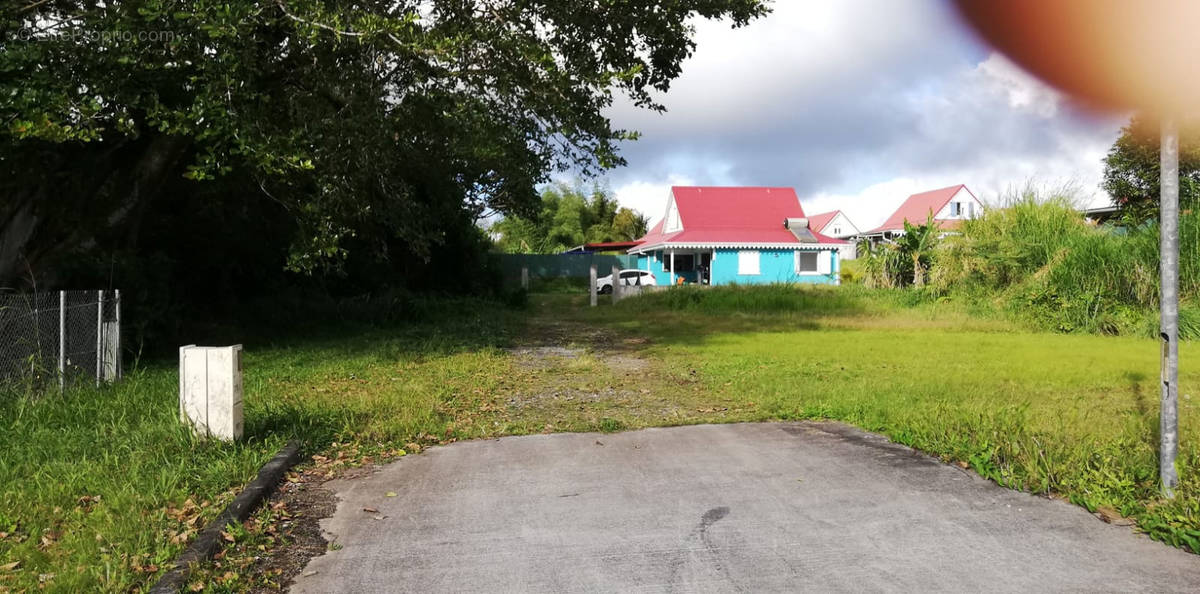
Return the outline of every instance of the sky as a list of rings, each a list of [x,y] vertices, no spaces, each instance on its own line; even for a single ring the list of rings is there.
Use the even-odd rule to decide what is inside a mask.
[[[911,193],[963,183],[988,204],[1030,185],[1048,188],[1071,186],[1084,206],[1108,202],[1100,187],[1102,160],[1129,114],[1088,114],[975,39],[943,0],[776,0],[773,14],[737,30],[722,22],[697,21],[696,50],[669,91],[656,97],[669,111],[663,114],[641,109],[620,98],[607,113],[616,128],[639,130],[642,138],[622,145],[629,166],[609,172],[604,178],[622,204],[648,215],[652,222],[662,217],[670,185],[733,185],[794,187],[808,215],[841,208],[862,231],[880,224]]]

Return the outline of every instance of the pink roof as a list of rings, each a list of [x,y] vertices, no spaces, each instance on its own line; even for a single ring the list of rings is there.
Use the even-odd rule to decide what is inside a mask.
[[[671,190],[683,229],[670,233],[664,233],[662,220],[640,240],[646,247],[663,243],[685,243],[802,244],[784,225],[786,218],[804,218],[804,213],[793,188],[777,187],[692,187],[674,186]],[[825,236],[813,230],[818,242],[830,244],[841,244],[846,242]]]
[[[883,224],[867,233],[895,230],[903,230],[905,221],[915,225],[924,224],[931,212],[936,215],[957,194],[960,189],[966,189],[964,184],[960,184],[952,186],[910,195],[901,205]],[[945,219],[935,219],[939,227],[957,225],[957,221]],[[968,194],[974,195],[967,189]]]
[[[839,209],[834,211],[808,216],[810,228],[815,231],[823,231],[824,227],[828,225],[831,220],[841,212]]]

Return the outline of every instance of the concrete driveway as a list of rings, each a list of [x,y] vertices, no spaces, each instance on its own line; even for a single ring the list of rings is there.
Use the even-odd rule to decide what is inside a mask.
[[[321,524],[336,544],[330,552],[311,561],[293,586],[292,592],[642,592],[943,591],[1200,591],[1200,559],[1097,519],[1079,507],[1004,489],[877,436],[834,423],[768,423],[677,427],[613,434],[553,434],[453,444],[399,460],[367,478],[330,483],[341,500],[335,515]]]

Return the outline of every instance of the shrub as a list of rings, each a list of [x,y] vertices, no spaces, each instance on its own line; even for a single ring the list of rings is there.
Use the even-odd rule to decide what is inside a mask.
[[[1093,226],[1084,221],[1067,193],[1059,192],[1046,197],[1030,189],[989,210],[980,218],[964,222],[959,235],[949,237],[938,249],[929,281],[935,295],[964,294],[993,298],[1041,326],[1064,332],[1085,331],[1112,334],[1136,333],[1152,334],[1156,326],[1151,320],[1158,304],[1159,280],[1158,230],[1156,225],[1143,225],[1130,229],[1108,226]],[[1200,214],[1185,211],[1181,221],[1181,295],[1186,301],[1196,296],[1200,287],[1200,263],[1196,262],[1200,240]],[[1190,321],[1186,333],[1193,334]]]

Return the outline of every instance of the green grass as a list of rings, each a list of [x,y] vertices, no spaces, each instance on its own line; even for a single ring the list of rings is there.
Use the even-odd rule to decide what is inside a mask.
[[[1181,487],[1174,501],[1160,500],[1156,475],[1157,343],[1142,338],[1034,332],[999,309],[917,298],[912,291],[869,291],[861,287],[683,287],[588,309],[585,294],[533,294],[527,311],[470,301],[418,308],[422,314],[375,327],[357,324],[277,342],[246,340],[246,439],[235,445],[196,440],[176,420],[177,382],[173,361],[142,366],[115,386],[33,396],[19,393],[0,396],[0,590],[123,591],[144,589],[186,542],[289,437],[301,437],[315,454],[351,451],[380,459],[403,449],[460,439],[551,431],[614,431],[661,425],[784,419],[837,419],[884,434],[1014,488],[1060,495],[1091,509],[1109,507],[1130,516],[1155,538],[1196,551],[1200,546],[1200,424],[1197,420],[1200,345],[1184,344],[1181,356]],[[578,347],[577,355],[529,358],[504,347],[548,343]]]
[[[1200,368],[1193,364],[1200,355],[1200,345],[1188,342],[1181,347],[1179,469],[1184,478],[1174,501],[1161,501],[1157,479],[1158,343],[1143,338],[1037,333],[997,316],[983,316],[961,304],[920,303],[906,307],[901,291],[870,292],[859,288],[806,288],[777,286],[666,293],[628,300],[607,311],[585,313],[595,323],[613,324],[650,339],[665,368],[693,368],[704,390],[741,409],[758,411],[746,419],[836,419],[887,435],[894,440],[953,461],[962,461],[984,476],[1012,488],[1060,495],[1089,509],[1108,506],[1134,519],[1155,538],[1200,552]]]
[[[136,368],[115,386],[41,394],[0,393],[0,547],[0,590],[34,588],[43,582],[55,591],[125,591],[147,587],[153,576],[290,437],[301,437],[313,452],[323,451],[336,441],[362,442],[368,452],[411,442],[437,442],[455,434],[454,421],[461,410],[474,410],[502,375],[507,357],[495,347],[506,339],[510,312],[479,302],[462,302],[450,312],[435,314],[425,322],[378,328],[357,326],[308,341],[294,339],[283,345],[251,344],[245,355],[245,440],[234,445],[195,439],[177,420],[178,381],[173,361]],[[182,513],[189,499],[203,509]]]

